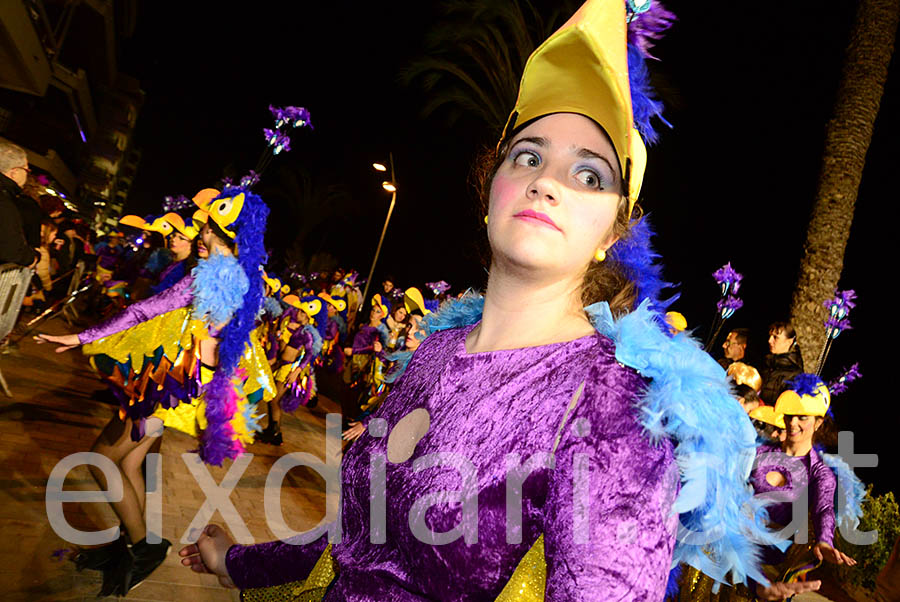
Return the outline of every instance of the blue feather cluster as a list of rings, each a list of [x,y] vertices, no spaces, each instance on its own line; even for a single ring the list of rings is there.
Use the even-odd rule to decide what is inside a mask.
[[[805,395],[815,396],[819,394],[818,388],[824,384],[820,378],[814,374],[806,373],[800,373],[784,383],[791,390],[802,396]]]
[[[284,310],[282,304],[275,298],[267,295],[264,299],[264,303],[263,308],[264,312],[271,316],[276,318],[281,316]]]
[[[269,210],[261,198],[248,189],[237,187],[226,187],[218,198],[230,198],[244,193],[244,203],[238,218],[230,227],[236,234],[235,239],[238,261],[247,279],[248,285],[241,304],[219,336],[220,341],[218,346],[219,364],[212,380],[207,387],[206,394],[208,427],[201,436],[200,455],[206,463],[220,466],[225,458],[235,458],[239,452],[235,447],[228,423],[232,417],[228,409],[227,398],[232,377],[253,329],[264,299],[264,287],[261,270],[267,259],[264,243],[264,237]]]
[[[318,330],[309,324],[303,326],[303,331],[309,334],[313,341],[312,348],[310,352],[313,358],[318,357],[321,352],[323,344],[323,339]]]
[[[637,301],[649,299],[651,308],[657,313],[660,325],[664,326],[663,315],[671,304],[679,297],[676,293],[667,299],[662,299],[662,291],[667,288],[674,288],[672,284],[665,281],[662,274],[662,266],[659,262],[660,256],[653,248],[652,239],[655,234],[646,215],[631,225],[628,235],[614,244],[607,252],[607,259],[618,264],[624,274],[637,288]]]
[[[650,75],[643,56],[639,48],[632,44],[627,45],[627,57],[631,95],[634,126],[638,131],[646,144],[650,145],[658,142],[658,134],[653,124],[653,118],[659,119],[662,123],[671,128],[671,124],[663,118],[663,103],[657,98],[650,82]]]
[[[618,361],[637,370],[650,381],[645,395],[637,401],[645,431],[652,440],[670,439],[674,442],[676,459],[681,472],[681,490],[672,510],[680,515],[680,526],[672,566],[683,562],[693,566],[719,581],[743,582],[748,576],[762,583],[769,582],[759,569],[759,544],[778,544],[765,527],[767,517],[762,501],[756,500],[748,480],[755,456],[756,434],[752,424],[730,394],[730,387],[722,368],[686,333],[669,336],[661,325],[650,300],[646,298],[635,311],[618,318],[613,316],[606,301],[585,308],[595,328],[615,342]],[[475,323],[481,319],[484,300],[481,295],[469,293],[459,300],[445,303],[440,312],[425,317],[425,328],[428,333]]]
[[[219,325],[228,321],[243,302],[243,298],[249,287],[248,280],[236,257],[213,252],[208,259],[201,259],[192,271],[193,314],[195,318],[203,320],[214,325]]]

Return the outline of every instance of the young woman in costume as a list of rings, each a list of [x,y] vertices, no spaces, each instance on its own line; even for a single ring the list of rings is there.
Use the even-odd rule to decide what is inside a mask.
[[[322,349],[322,330],[318,326],[326,322],[327,316],[323,300],[312,296],[300,298],[295,295],[287,295],[283,301],[289,306],[282,315],[283,333],[280,339],[280,351],[274,374],[277,390],[275,398],[269,404],[269,424],[258,436],[260,441],[278,446],[282,444],[283,438],[280,426],[282,411],[292,413],[301,405],[309,407],[315,407],[317,393],[314,364]]]
[[[364,433],[343,456],[340,537],[330,544],[322,529],[293,541],[235,546],[221,527],[209,526],[196,544],[182,549],[183,563],[246,590],[288,582],[307,599],[344,600],[661,600],[674,562],[689,562],[723,580],[766,579],[756,568],[749,532],[764,537],[747,482],[754,455],[755,431],[733,398],[723,370],[687,334],[670,335],[662,317],[666,304],[657,297],[663,284],[650,247],[647,222],[631,216],[646,166],[644,144],[636,126],[649,136],[649,115],[660,112],[649,95],[642,50],[673,17],[654,2],[649,12],[638,13],[613,0],[589,0],[566,25],[537,49],[527,63],[516,103],[486,182],[491,263],[486,295],[469,295],[426,319],[430,333]],[[675,539],[677,526],[696,536]]]
[[[798,579],[824,562],[854,566],[856,561],[836,548],[833,541],[837,517],[849,527],[858,527],[864,487],[847,464],[839,456],[824,453],[822,433],[833,431],[830,414],[831,395],[825,384],[814,374],[801,374],[785,383],[786,389],[778,398],[775,406],[761,406],[750,412],[750,418],[773,426],[778,434],[768,435],[768,441],[759,446],[750,481],[757,496],[778,494],[777,501],[767,507],[771,529],[781,530],[792,524],[794,531],[786,536],[792,539],[798,531],[806,531],[808,524],[814,527],[805,544],[787,542],[763,548],[763,570],[772,583],[770,587],[724,589],[717,593],[711,593],[712,581],[691,567],[684,573],[679,602],[751,602],[756,599],[779,600],[791,594],[791,586]],[[804,494],[807,498],[810,517],[793,517],[793,503]],[[841,481],[843,499],[838,500],[837,481]]]
[[[346,297],[322,293],[318,295],[327,303],[327,325],[321,354],[319,358],[319,364],[333,373],[342,374],[344,367],[344,357],[342,345],[347,335],[347,324],[346,320],[348,307]],[[335,271],[336,275],[340,273]]]
[[[274,396],[274,385],[264,354],[252,332],[262,300],[261,265],[265,258],[262,242],[268,209],[260,198],[246,189],[227,189],[209,206],[209,220],[201,232],[201,255],[207,255],[188,276],[160,294],[132,305],[112,319],[77,334],[61,336],[39,335],[39,340],[59,344],[58,353],[83,344],[95,367],[108,378],[122,404],[118,415],[105,427],[91,450],[113,460],[125,487],[122,500],[111,505],[123,524],[121,538],[106,546],[83,551],[74,559],[79,568],[93,568],[105,571],[101,595],[125,594],[160,566],[171,544],[157,533],[148,538],[144,516],[145,490],[141,464],[164,424],[200,438],[200,458],[215,465],[241,454],[257,428],[253,411],[256,401]],[[103,471],[91,469],[102,489],[108,489]]]

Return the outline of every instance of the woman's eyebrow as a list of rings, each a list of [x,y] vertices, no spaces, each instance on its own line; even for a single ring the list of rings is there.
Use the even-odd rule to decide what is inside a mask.
[[[538,137],[524,137],[519,139],[514,142],[510,148],[513,148],[519,144],[523,142],[528,142],[540,147],[544,147],[548,146],[548,141],[546,138],[537,136]]]
[[[601,160],[607,164],[614,175],[617,175],[618,173],[616,169],[613,165],[606,157],[591,150],[586,148],[582,148],[577,151],[577,156],[584,158]]]

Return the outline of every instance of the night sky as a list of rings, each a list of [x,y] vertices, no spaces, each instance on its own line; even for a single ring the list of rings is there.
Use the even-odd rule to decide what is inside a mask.
[[[484,123],[466,115],[449,126],[447,111],[421,118],[427,96],[421,87],[400,84],[399,73],[424,52],[426,32],[441,21],[440,3],[260,3],[208,3],[204,12],[191,3],[141,3],[136,35],[122,43],[120,69],[138,78],[147,94],[134,141],[143,154],[126,213],[159,213],[164,194],[191,194],[230,173],[238,177],[254,167],[265,143],[261,128],[271,127],[268,104],[308,107],[316,129],[294,132],[291,153],[277,157],[257,188],[273,209],[267,240],[278,262],[292,242],[302,216],[285,192],[304,173],[316,199],[337,199],[333,213],[307,238],[303,252],[329,251],[343,265],[367,274],[390,199],[370,164],[394,154],[399,194],[375,280],[390,271],[403,287],[443,279],[458,289],[484,287],[484,229],[468,177],[477,152],[497,140]],[[728,261],[746,277],[741,292],[745,303],[726,327],[752,327],[751,359],[766,353],[767,324],[787,316],[820,167],[825,125],[832,108],[855,3],[845,0],[780,3],[707,3],[669,0],[666,4],[680,19],[656,50],[661,62],[650,65],[674,129],[662,131],[661,143],[651,149],[641,202],[659,234],[656,242],[670,281],[680,283],[681,299],[675,304],[701,339],[706,336],[719,293],[710,273]],[[886,279],[869,266],[889,267],[896,258],[885,208],[892,204],[893,161],[896,154],[898,90],[896,60],[892,66],[863,177],[840,289],[853,289],[860,295],[850,329],[836,341],[824,374],[827,380],[857,360],[864,377],[833,403],[840,428],[856,432],[856,452],[880,454],[880,469],[861,469],[858,476],[882,490],[900,491],[900,481],[886,466],[897,457],[892,440],[900,423],[888,363],[896,334],[887,324]]]

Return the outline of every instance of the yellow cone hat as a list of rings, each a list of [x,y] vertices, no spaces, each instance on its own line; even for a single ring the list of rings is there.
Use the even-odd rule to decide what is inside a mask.
[[[609,136],[616,151],[631,210],[638,197],[646,165],[646,149],[639,133],[634,129],[627,57],[627,29],[625,3],[620,0],[588,0],[567,22],[531,54],[526,64],[520,84],[517,101],[504,129],[501,143],[505,141],[517,127],[548,114],[566,112],[581,114],[593,120],[602,127]]]

